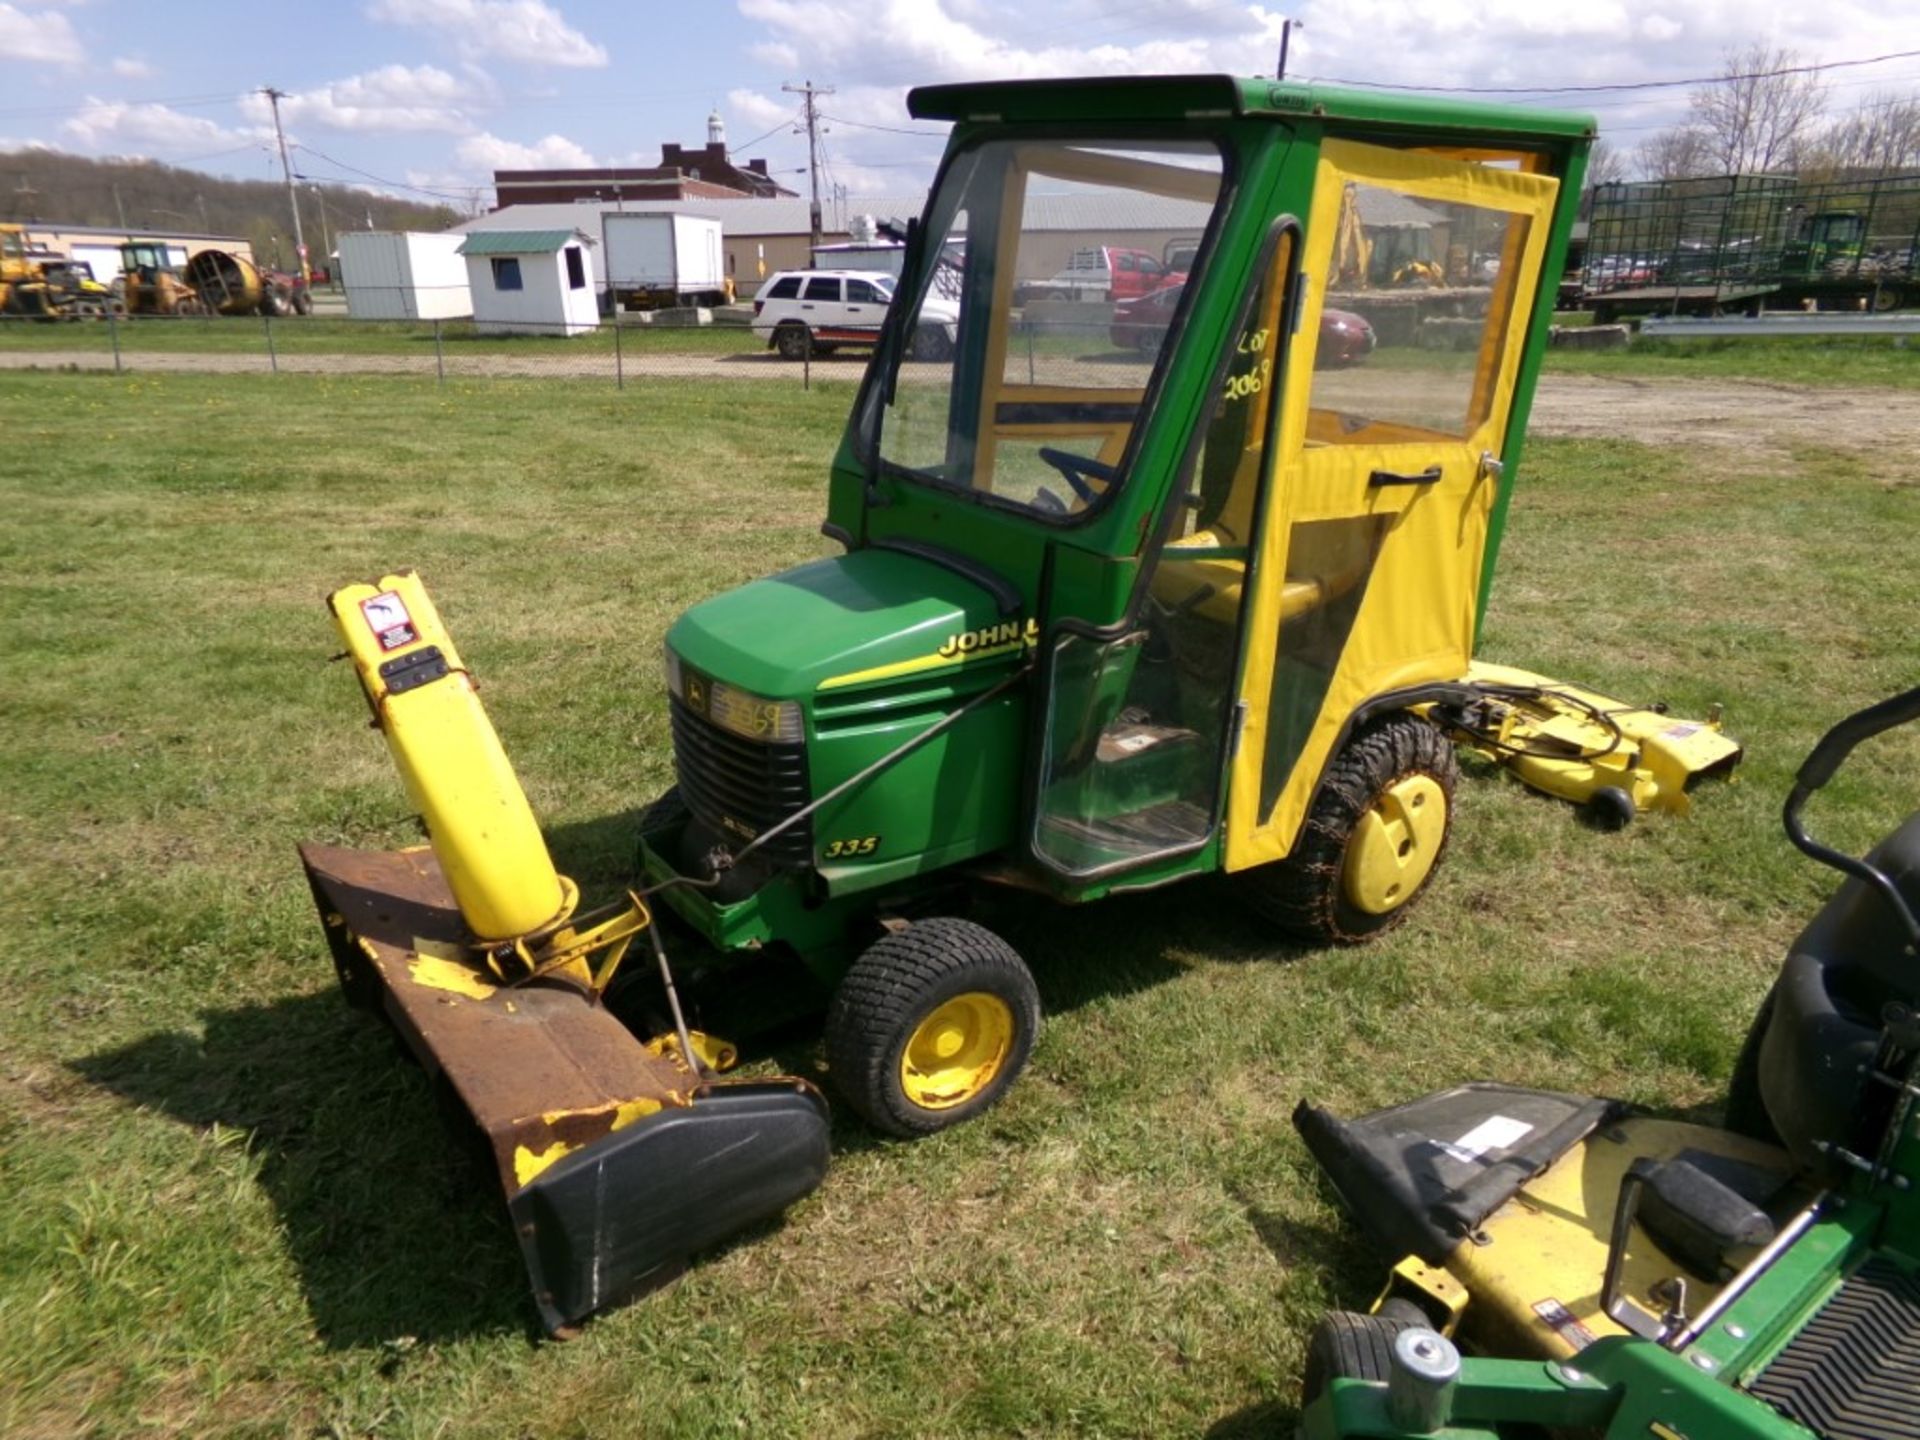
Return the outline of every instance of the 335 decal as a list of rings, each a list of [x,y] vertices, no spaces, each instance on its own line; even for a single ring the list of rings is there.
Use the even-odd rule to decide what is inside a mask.
[[[877,850],[881,837],[876,834],[861,837],[831,840],[825,846],[822,857],[828,860],[871,856]]]

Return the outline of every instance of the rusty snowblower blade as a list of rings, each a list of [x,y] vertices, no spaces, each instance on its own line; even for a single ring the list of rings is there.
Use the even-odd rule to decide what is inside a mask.
[[[376,853],[305,843],[300,849],[345,995],[357,1006],[385,1014],[430,1076],[443,1078],[485,1137],[500,1177],[542,1320],[558,1334],[588,1314],[672,1279],[691,1255],[811,1193],[824,1177],[829,1157],[827,1107],[816,1089],[800,1078],[712,1082],[653,1052],[590,995],[565,982],[501,985],[470,948],[465,925],[431,848]]]

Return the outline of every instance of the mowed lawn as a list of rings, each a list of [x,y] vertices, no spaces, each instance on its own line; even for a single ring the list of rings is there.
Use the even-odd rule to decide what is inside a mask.
[[[1469,770],[1447,866],[1412,921],[1372,948],[1310,954],[1284,945],[1233,905],[1230,879],[1070,911],[1002,897],[984,915],[1032,960],[1050,1018],[1030,1071],[1000,1110],[944,1136],[883,1144],[842,1118],[828,1182],[787,1217],[561,1345],[541,1340],[491,1181],[447,1134],[428,1087],[374,1023],[341,1004],[292,847],[299,838],[399,844],[416,832],[320,602],[331,587],[411,564],[427,577],[566,867],[604,891],[620,880],[634,809],[670,782],[659,645],[672,616],[706,594],[822,553],[823,480],[852,386],[452,384],[382,377],[0,375],[9,442],[0,464],[0,916],[0,1432],[10,1436],[893,1436],[1278,1434],[1291,1425],[1305,1336],[1324,1307],[1364,1305],[1379,1279],[1288,1126],[1303,1094],[1351,1112],[1473,1077],[1596,1091],[1710,1117],[1751,1011],[1789,939],[1830,885],[1779,836],[1777,806],[1806,748],[1842,713],[1920,681],[1912,629],[1920,578],[1905,556],[1920,497],[1910,456],[1890,471],[1851,454],[1538,439],[1529,444],[1483,652],[1693,715],[1720,701],[1750,753],[1735,782],[1703,787],[1691,818],[1649,817],[1614,835],[1480,767]],[[1858,849],[1913,807],[1920,740],[1879,741],[1814,807],[1816,831]],[[772,1058],[806,1069],[818,1056],[799,1044]]]

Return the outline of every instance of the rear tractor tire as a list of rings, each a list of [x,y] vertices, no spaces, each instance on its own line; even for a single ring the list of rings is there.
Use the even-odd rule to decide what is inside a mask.
[[[1041,1022],[1038,992],[1023,960],[1004,940],[970,921],[941,917],[921,920],[882,938],[859,956],[841,983],[830,1006],[825,1029],[829,1074],[837,1091],[873,1128],[898,1137],[924,1136],[959,1123],[992,1106],[1010,1086],[1028,1061]]]
[[[1448,842],[1459,767],[1452,746],[1437,725],[1401,711],[1368,724],[1352,736],[1330,766],[1292,854],[1245,875],[1246,897],[1251,906],[1294,938],[1319,946],[1356,943],[1374,938],[1400,923],[1435,874]]]

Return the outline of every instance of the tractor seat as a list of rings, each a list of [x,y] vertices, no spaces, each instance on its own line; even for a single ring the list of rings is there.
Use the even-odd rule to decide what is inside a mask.
[[[1879,1135],[1861,1135],[1865,1068],[1876,1052],[1889,1002],[1920,1007],[1920,963],[1907,953],[1902,929],[1887,903],[1860,880],[1848,878],[1795,940],[1756,1028],[1765,1027],[1759,1042],[1756,1080],[1768,1119],[1797,1163],[1815,1172],[1831,1164],[1820,1148],[1826,1142],[1854,1149],[1878,1147]],[[1920,814],[1914,815],[1872,850],[1868,860],[1893,879],[1910,904],[1920,910]]]
[[[1237,623],[1247,568],[1248,547],[1215,530],[1204,530],[1166,544],[1151,585],[1156,599],[1174,609],[1192,608],[1192,612],[1227,626]],[[1363,568],[1331,576],[1288,576],[1282,588],[1280,621],[1285,623],[1316,608],[1345,592],[1365,572]]]

